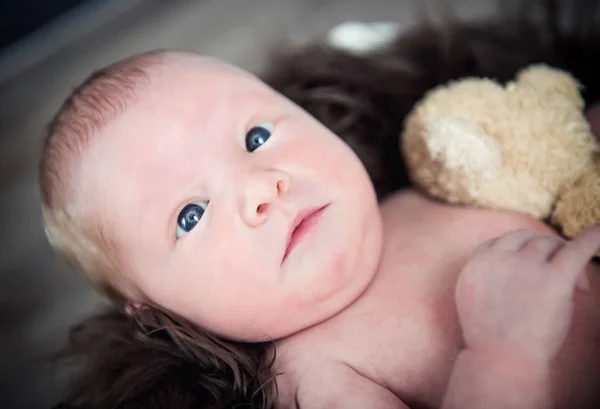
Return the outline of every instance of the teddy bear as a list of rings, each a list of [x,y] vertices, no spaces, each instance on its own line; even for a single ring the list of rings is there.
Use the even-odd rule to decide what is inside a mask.
[[[514,80],[505,84],[486,78],[463,78],[430,90],[406,117],[399,145],[412,182],[432,197],[452,204],[518,211],[548,222],[566,238],[572,238],[586,228],[600,221],[600,146],[593,134],[583,112],[584,102],[580,93],[581,85],[569,73],[543,64],[534,64],[520,71]]]

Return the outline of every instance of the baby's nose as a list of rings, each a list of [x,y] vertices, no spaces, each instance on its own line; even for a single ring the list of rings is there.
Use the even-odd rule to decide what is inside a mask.
[[[241,213],[242,217],[246,224],[252,227],[257,227],[263,224],[268,218],[273,204],[278,200],[287,194],[290,188],[290,179],[288,174],[282,171],[276,170],[269,170],[249,174],[245,181],[247,184],[244,188]]]

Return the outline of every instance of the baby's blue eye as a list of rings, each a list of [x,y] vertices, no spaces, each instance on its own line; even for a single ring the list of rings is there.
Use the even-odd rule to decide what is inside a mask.
[[[177,229],[176,233],[178,239],[179,238],[188,233],[198,224],[205,211],[206,207],[208,206],[208,202],[195,202],[187,205],[182,209],[178,216],[177,221]]]
[[[253,127],[247,132],[245,142],[247,151],[252,152],[259,148],[263,144],[269,139],[274,129],[274,125],[270,123],[262,123]]]

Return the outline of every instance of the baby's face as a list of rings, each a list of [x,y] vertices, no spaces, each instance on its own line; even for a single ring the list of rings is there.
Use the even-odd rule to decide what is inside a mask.
[[[329,318],[354,301],[367,286],[377,269],[382,245],[380,215],[372,185],[360,161],[344,142],[298,107],[251,76],[222,64],[191,56],[178,58],[157,70],[149,89],[141,91],[141,99],[107,126],[95,140],[82,159],[80,199],[88,203],[108,234],[114,237],[128,279],[146,298],[221,336],[247,341],[282,338]]]

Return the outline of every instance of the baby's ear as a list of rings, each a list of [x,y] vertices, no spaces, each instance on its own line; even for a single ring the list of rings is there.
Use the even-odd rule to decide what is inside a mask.
[[[139,311],[143,308],[142,304],[138,302],[133,302],[135,303],[127,303],[125,306],[125,313],[128,317],[132,317],[135,313]]]

